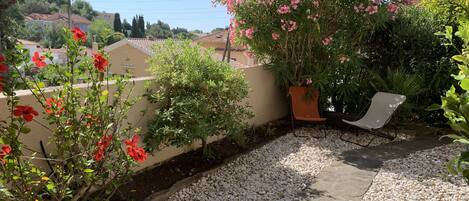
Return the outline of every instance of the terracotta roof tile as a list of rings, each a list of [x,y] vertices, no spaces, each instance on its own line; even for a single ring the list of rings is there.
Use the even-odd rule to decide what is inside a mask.
[[[228,30],[223,30],[225,31],[221,31],[210,34],[203,36],[200,37],[194,40],[195,42],[202,43],[217,43],[226,44],[228,35]],[[230,49],[237,51],[244,51],[248,49],[242,46],[237,45],[235,46],[234,46]],[[225,49],[224,47],[223,49]]]

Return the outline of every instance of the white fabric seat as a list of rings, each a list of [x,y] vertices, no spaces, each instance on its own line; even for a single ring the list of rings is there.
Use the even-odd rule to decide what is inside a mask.
[[[368,130],[372,130],[379,129],[385,126],[390,120],[393,114],[400,105],[405,102],[406,96],[402,95],[382,92],[378,92],[373,96],[371,104],[367,112],[360,120],[351,122],[353,121],[341,120],[348,124],[352,125]]]

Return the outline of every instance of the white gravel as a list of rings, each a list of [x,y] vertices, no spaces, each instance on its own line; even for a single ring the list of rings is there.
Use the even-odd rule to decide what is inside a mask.
[[[448,173],[446,166],[447,162],[455,155],[466,148],[463,145],[452,144],[414,153],[405,158],[386,161],[384,165],[375,178],[371,187],[362,199],[367,201],[374,200],[391,200],[395,201],[402,200],[446,200],[450,201],[469,200],[469,187],[461,177],[456,177]]]
[[[317,136],[322,132],[327,132],[327,138],[321,139],[296,137],[290,133],[264,146],[238,158],[189,186],[172,195],[169,200],[198,200],[202,201],[209,200],[295,200],[300,198],[302,190],[314,181],[315,176],[324,168],[328,166],[334,161],[338,160],[337,156],[343,151],[360,148],[355,145],[341,141],[338,136],[341,131],[333,130],[300,129],[296,131],[299,135],[310,134]],[[354,139],[364,142],[371,137],[368,135],[351,135]],[[388,142],[388,140],[382,139],[374,141],[373,145]],[[399,139],[405,138],[405,135],[400,135]]]

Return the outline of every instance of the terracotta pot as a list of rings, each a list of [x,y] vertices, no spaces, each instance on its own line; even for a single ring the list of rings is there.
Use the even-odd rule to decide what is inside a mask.
[[[321,118],[319,111],[319,91],[315,89],[309,89],[306,87],[289,87],[289,95],[291,96],[291,100],[293,116],[298,120],[317,122],[322,122],[326,121],[326,118]],[[308,89],[310,94],[307,97]]]

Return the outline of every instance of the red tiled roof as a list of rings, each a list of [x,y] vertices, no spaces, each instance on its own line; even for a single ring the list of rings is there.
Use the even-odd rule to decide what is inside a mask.
[[[43,14],[33,13],[25,17],[26,20],[38,20],[55,22],[60,21],[67,21],[68,19],[68,15],[59,13],[49,14]],[[91,21],[90,21],[86,18],[78,15],[72,14],[71,18],[73,23],[87,24],[91,24]]]
[[[152,49],[153,45],[156,44],[160,44],[164,43],[165,40],[163,39],[156,39],[138,38],[127,38],[128,42],[143,49],[144,49],[149,52],[153,52]]]
[[[225,31],[221,31],[210,34],[203,36],[200,37],[194,40],[195,42],[202,43],[215,43],[226,44],[228,37],[228,30],[223,30]],[[247,48],[237,45],[238,46],[233,46],[231,49],[235,51],[243,51],[247,50]],[[220,48],[223,50],[226,48]]]

